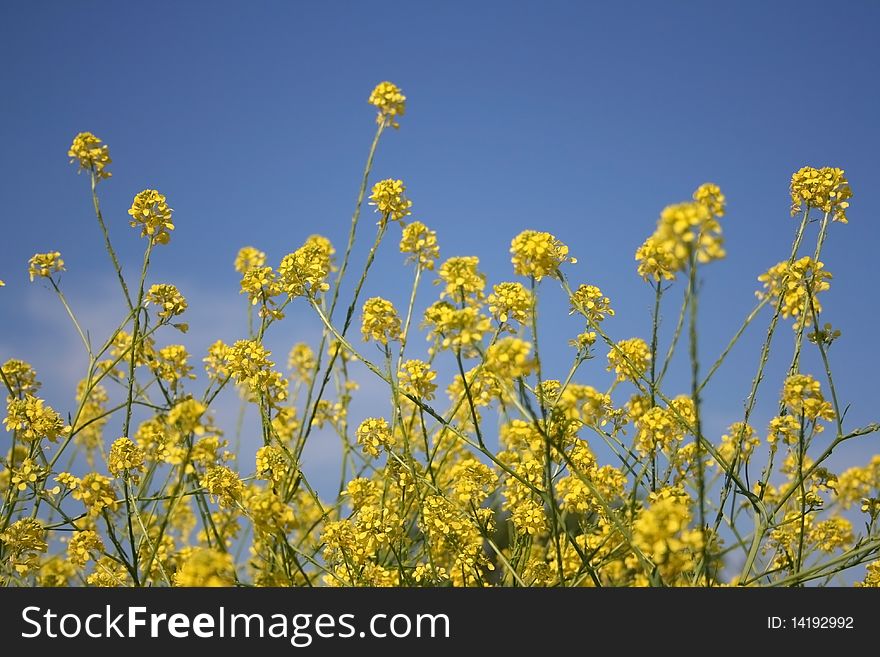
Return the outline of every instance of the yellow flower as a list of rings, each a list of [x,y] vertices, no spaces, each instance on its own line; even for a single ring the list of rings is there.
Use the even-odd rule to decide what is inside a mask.
[[[651,359],[651,351],[646,342],[640,338],[633,338],[620,341],[608,351],[608,370],[614,370],[618,381],[624,381],[629,380],[635,382],[646,372]]]
[[[121,437],[112,443],[107,462],[108,470],[112,476],[118,477],[124,474],[134,475],[133,479],[137,482],[137,473],[144,471],[144,466],[145,456],[142,450],[127,437]]]
[[[725,257],[724,243],[720,225],[710,209],[705,203],[695,201],[668,206],[662,212],[653,238],[657,244],[656,248],[663,249],[668,255],[674,271],[684,270],[688,266],[692,253],[696,251],[697,262],[706,263]]]
[[[717,184],[711,183],[704,183],[693,193],[693,200],[706,206],[710,213],[716,217],[721,217],[725,215],[726,199]]]
[[[525,230],[512,240],[510,250],[515,273],[520,275],[533,277],[539,281],[545,276],[555,275],[560,265],[565,262],[576,263],[576,259],[568,257],[568,247],[549,233],[530,230]]]
[[[802,208],[815,208],[831,215],[833,220],[848,223],[846,212],[849,206],[849,200],[852,196],[852,191],[842,169],[830,167],[823,167],[819,169],[811,167],[803,167],[792,175],[790,190],[792,201],[791,212],[792,216],[800,212]]]
[[[362,326],[361,331],[365,342],[372,339],[386,345],[391,341],[399,340],[401,332],[401,321],[396,310],[391,302],[380,297],[374,297],[367,300],[363,305]]]
[[[23,518],[9,525],[0,535],[0,542],[4,543],[5,558],[19,575],[26,575],[39,566],[39,560],[38,553],[45,553],[48,548],[46,541],[46,531],[39,521],[33,518]]]
[[[2,371],[6,381],[8,381],[12,389],[12,395],[16,397],[21,397],[27,395],[34,395],[41,386],[34,368],[27,362],[17,359],[8,359],[2,366]]]
[[[386,448],[391,446],[393,441],[390,428],[387,422],[384,418],[366,418],[358,427],[356,433],[357,441],[367,455],[374,457],[378,457],[381,449]]]
[[[492,321],[486,316],[481,314],[477,308],[470,306],[460,309],[445,301],[439,301],[426,308],[424,315],[423,326],[431,328],[427,339],[434,341],[435,345],[441,349],[468,349],[480,342],[484,334],[490,330]]]
[[[66,270],[60,252],[36,253],[29,259],[29,276],[31,281],[38,277],[50,278],[53,273],[64,271]]]
[[[171,284],[155,284],[150,287],[146,295],[146,305],[153,304],[159,308],[158,317],[165,320],[168,320],[175,316],[183,313],[187,308],[187,301],[179,291],[177,287]]]
[[[106,168],[112,161],[109,155],[109,149],[108,145],[102,145],[102,141],[90,132],[82,132],[75,136],[68,152],[71,163],[78,162],[80,170],[94,171],[97,180],[108,178],[113,175]]]
[[[668,451],[684,438],[684,432],[681,424],[671,411],[655,406],[646,411],[636,422],[638,431],[636,439],[639,451],[644,455],[652,454],[658,449]]]
[[[777,302],[781,299],[781,307],[782,317],[796,317],[794,329],[812,325],[813,321],[813,310],[818,316],[822,310],[822,306],[818,299],[818,294],[829,289],[832,274],[823,269],[823,263],[814,261],[811,257],[805,256],[789,265],[787,261],[780,262],[758,277],[759,281],[763,283],[764,291],[757,291],[756,296],[760,299],[767,299]]]
[[[207,355],[203,360],[206,372],[211,379],[221,381],[225,379],[229,374],[226,364],[228,360],[230,351],[230,347],[221,340],[216,340],[208,349]]]
[[[694,567],[697,558],[703,546],[702,532],[688,529],[691,518],[687,496],[681,495],[677,489],[666,489],[653,494],[651,503],[639,512],[632,525],[633,542],[659,569],[661,575],[666,582],[672,582],[678,577],[688,574]]]
[[[252,306],[262,302],[266,308],[274,305],[273,297],[280,295],[282,291],[280,281],[271,267],[265,266],[254,266],[244,271],[240,284],[240,294],[247,294]],[[261,317],[264,311],[261,307]]]
[[[189,355],[185,346],[177,344],[164,347],[157,352],[154,359],[149,366],[156,375],[176,388],[182,380],[196,378],[188,361]]]
[[[809,375],[805,374],[796,374],[788,377],[785,381],[783,388],[782,401],[791,412],[796,415],[803,415],[806,419],[814,421],[821,419],[830,421],[836,419],[832,404],[824,399],[819,382]]]
[[[396,118],[405,114],[405,104],[406,98],[398,87],[390,82],[385,81],[378,84],[371,93],[368,102],[378,108],[377,123],[396,128],[400,128]]]
[[[308,382],[313,375],[314,371],[317,366],[317,362],[315,354],[309,345],[301,342],[294,345],[291,350],[288,357],[288,369],[292,371],[296,377],[303,381]]]
[[[253,395],[257,396],[265,394],[271,404],[277,404],[287,399],[287,382],[280,373],[272,369],[275,363],[268,359],[271,354],[258,340],[238,340],[229,350],[226,366],[230,374],[239,385],[247,386]]]
[[[402,180],[386,179],[376,183],[372,189],[370,205],[375,206],[375,211],[383,215],[382,221],[389,219],[402,222],[405,217],[411,214],[412,202],[405,197],[406,188]]]
[[[235,583],[235,577],[233,560],[230,554],[209,548],[194,548],[187,555],[179,569],[174,575],[173,582],[176,587],[229,587]]]
[[[790,445],[795,444],[798,440],[800,429],[800,423],[797,418],[791,415],[785,415],[772,418],[769,424],[767,442],[772,445],[781,439],[786,444]]]
[[[282,482],[290,470],[289,461],[284,452],[279,446],[273,445],[267,445],[258,449],[255,457],[256,465],[256,478],[268,481],[274,485]]]
[[[200,482],[212,497],[216,497],[221,507],[232,507],[241,501],[244,488],[240,477],[228,467],[221,465],[213,465],[207,469]]]
[[[87,585],[97,587],[120,587],[129,586],[131,582],[130,576],[125,566],[117,561],[106,556],[102,556],[97,560],[95,569],[86,579]]]
[[[718,451],[722,458],[728,463],[733,463],[734,459],[738,458],[743,462],[748,462],[755,448],[760,445],[760,440],[754,428],[747,424],[740,422],[735,422],[728,428],[728,433],[723,435]]]
[[[516,337],[508,336],[498,340],[486,350],[485,369],[505,381],[512,381],[516,378],[529,375],[535,367],[535,361],[530,356],[533,344]]]
[[[435,259],[439,257],[439,247],[437,241],[436,232],[430,229],[422,222],[416,221],[409,224],[403,228],[402,235],[399,246],[401,253],[410,254],[406,262],[415,261],[424,269],[433,270]]]
[[[68,545],[68,558],[74,565],[82,567],[89,561],[95,558],[94,555],[103,553],[105,549],[102,539],[95,531],[89,530],[82,530],[74,533]]]
[[[518,532],[530,535],[540,535],[546,533],[547,529],[547,518],[543,507],[537,502],[531,499],[526,499],[512,509],[511,519]]]
[[[91,516],[100,516],[105,509],[114,511],[118,505],[115,492],[110,479],[95,472],[87,473],[80,481],[78,485],[73,491],[72,496],[76,499],[81,500]]]
[[[447,259],[440,267],[438,272],[439,278],[434,284],[445,283],[445,290],[441,293],[440,298],[450,297],[456,302],[460,302],[463,298],[474,297],[481,300],[486,281],[485,275],[478,271],[479,258],[472,256],[465,257],[455,257]]]
[[[50,407],[43,400],[27,394],[23,399],[7,398],[7,416],[5,420],[6,431],[16,431],[19,438],[31,442],[39,440],[44,437],[50,441],[55,442],[69,431],[70,427],[65,425],[61,416]]]
[[[242,275],[249,270],[257,267],[261,267],[265,265],[266,258],[266,254],[262,251],[251,246],[245,246],[240,249],[237,254],[234,263],[235,270]]]
[[[141,236],[150,238],[154,243],[167,244],[170,239],[170,231],[174,230],[174,224],[172,220],[172,209],[166,204],[166,197],[157,191],[148,189],[137,194],[128,213],[132,218],[130,224],[132,228],[141,227]]]
[[[582,284],[578,288],[572,295],[570,301],[571,308],[570,314],[577,312],[581,313],[591,323],[599,323],[604,320],[606,315],[610,316],[614,316],[614,311],[610,306],[610,301],[608,297],[604,296],[598,287],[590,285]]]
[[[667,280],[673,280],[681,264],[673,255],[671,243],[662,239],[655,234],[648,237],[645,241],[636,251],[635,258],[638,262],[638,274],[646,281],[651,277],[654,281]]]
[[[327,239],[318,236],[312,236],[296,251],[283,257],[278,269],[281,289],[291,297],[314,296],[329,289],[329,284],[325,281],[332,270],[332,257],[334,250]]]
[[[434,382],[437,376],[428,363],[417,359],[411,359],[402,363],[398,375],[398,380],[401,391],[427,401],[433,399],[437,386]]]
[[[295,528],[297,519],[294,510],[290,505],[285,503],[281,497],[271,490],[262,490],[258,492],[251,489],[246,499],[246,505],[257,535],[268,537],[287,534]]]
[[[493,286],[492,292],[487,299],[490,313],[500,322],[516,321],[522,324],[527,323],[533,304],[533,298],[531,292],[518,282],[506,282]]]
[[[31,458],[26,458],[18,468],[12,468],[11,485],[21,491],[25,491],[30,486],[34,486],[48,476],[48,469],[42,467]]]

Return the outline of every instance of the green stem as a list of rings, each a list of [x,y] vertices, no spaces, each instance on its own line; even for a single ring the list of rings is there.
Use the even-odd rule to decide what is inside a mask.
[[[94,210],[105,241],[105,247],[111,259],[126,300],[129,310],[133,310],[133,306],[130,294],[125,281],[119,261],[110,241],[109,233],[105,224],[100,207],[99,198],[97,194],[97,176],[93,167],[91,173],[91,188]]]

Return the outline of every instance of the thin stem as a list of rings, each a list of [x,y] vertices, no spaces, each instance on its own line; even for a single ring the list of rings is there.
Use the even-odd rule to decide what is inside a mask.
[[[131,422],[135,372],[137,365],[137,356],[138,350],[136,346],[138,340],[140,329],[140,312],[143,304],[145,281],[154,241],[150,239],[144,255],[142,270],[140,278],[137,303],[134,313],[132,335],[131,341],[132,345],[129,364],[129,370],[128,387],[125,418],[123,429],[123,436],[129,437],[130,423]]]
[[[105,224],[100,207],[99,198],[97,192],[97,174],[93,167],[91,171],[91,188],[94,210],[105,241],[105,247],[110,257],[118,278],[120,284],[124,294],[125,299],[130,310],[134,310],[130,294],[127,285],[125,281],[119,261],[110,241],[109,233]]]

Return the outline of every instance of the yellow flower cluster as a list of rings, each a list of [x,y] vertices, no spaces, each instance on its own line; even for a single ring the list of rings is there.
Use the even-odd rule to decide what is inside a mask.
[[[25,575],[39,567],[39,554],[47,552],[46,531],[37,519],[30,518],[23,518],[9,525],[0,535],[0,541],[5,549],[5,557],[9,563],[19,575]]]
[[[748,462],[755,449],[760,445],[760,439],[752,426],[739,422],[735,422],[729,428],[727,433],[722,436],[721,443],[718,449],[719,454],[728,463],[732,463],[734,459],[738,459],[742,462]]]
[[[105,549],[103,541],[98,533],[92,530],[83,530],[74,533],[68,544],[68,559],[75,565],[80,567],[85,566],[88,561],[95,560],[95,555],[99,555],[103,553]]]
[[[782,317],[796,317],[795,329],[813,324],[813,312],[818,316],[822,311],[822,306],[818,298],[818,294],[829,289],[832,274],[824,270],[823,262],[816,262],[809,255],[794,261],[791,265],[786,261],[780,262],[758,277],[759,281],[763,283],[764,291],[757,291],[756,296],[761,300],[766,299],[781,304]]]
[[[532,344],[517,337],[508,336],[498,340],[486,350],[485,369],[502,381],[511,381],[519,377],[526,376],[532,372],[536,364],[533,358],[531,358]]]
[[[633,542],[658,569],[664,582],[675,583],[684,575],[688,575],[693,569],[703,547],[703,537],[701,531],[689,529],[691,518],[688,498],[673,490],[656,493],[652,502],[639,512],[633,523]]]
[[[412,202],[405,197],[406,188],[402,180],[396,179],[386,179],[378,182],[373,186],[370,198],[370,205],[375,206],[375,211],[383,215],[380,223],[390,219],[401,222],[411,214]]]
[[[435,284],[446,284],[440,298],[451,297],[454,302],[461,302],[465,300],[480,300],[486,283],[486,278],[484,274],[478,271],[479,258],[472,256],[467,257],[456,257],[450,258],[443,262],[438,272],[439,278]]]
[[[418,220],[405,226],[402,231],[402,235],[399,246],[401,253],[408,254],[407,262],[414,261],[421,267],[428,270],[433,270],[435,261],[439,256],[439,246],[437,241],[436,232],[430,229],[423,223]]]
[[[179,291],[177,287],[171,284],[155,284],[150,287],[145,297],[147,305],[151,304],[155,305],[159,308],[158,317],[165,320],[169,320],[173,317],[182,314],[187,308],[187,301]]]
[[[608,370],[614,370],[617,380],[637,382],[646,372],[651,359],[651,351],[647,343],[642,338],[632,338],[617,342],[608,352]]]
[[[284,503],[281,497],[271,490],[250,489],[246,498],[246,505],[249,515],[253,522],[257,533],[268,537],[288,534],[295,528],[297,524],[293,509]]]
[[[186,379],[195,379],[192,369],[188,362],[189,354],[184,345],[175,344],[165,346],[158,351],[150,363],[151,368],[159,378],[170,384],[172,388],[176,390],[181,382]]]
[[[41,386],[40,382],[38,381],[36,372],[30,364],[22,360],[11,358],[2,364],[2,373],[11,388],[11,394],[15,397],[22,397],[28,395],[35,395]]]
[[[399,87],[390,82],[385,81],[378,84],[371,93],[368,102],[378,109],[377,123],[396,128],[400,128],[397,118],[403,116],[405,112],[405,104],[406,98]]]
[[[523,276],[532,277],[538,281],[547,276],[555,275],[560,265],[566,262],[574,264],[578,261],[568,255],[569,251],[568,247],[550,233],[531,230],[526,230],[517,235],[512,241],[510,250],[515,273]]]
[[[836,416],[831,403],[824,399],[819,382],[809,375],[805,374],[796,374],[788,377],[783,385],[782,401],[791,413],[797,416],[803,416],[809,421],[828,420],[834,420]]]
[[[257,397],[265,395],[270,403],[276,405],[287,398],[287,382],[281,374],[273,369],[275,363],[268,358],[272,355],[259,341],[255,340],[238,340],[229,350],[227,356],[226,367],[236,383],[247,387],[252,394]]]
[[[673,251],[671,242],[664,240],[656,234],[648,237],[645,241],[636,251],[635,258],[638,262],[637,272],[644,280],[652,279],[657,282],[661,280],[673,280],[681,264],[676,258]]]
[[[439,301],[426,308],[424,315],[423,326],[430,328],[428,339],[433,341],[436,347],[443,349],[466,349],[478,343],[491,328],[491,322],[489,318],[479,312],[477,308],[470,306],[463,308],[457,308],[445,301]]]
[[[225,587],[232,586],[235,582],[235,578],[232,555],[218,550],[207,548],[196,548],[187,555],[180,568],[174,575],[174,585],[181,587]]]
[[[111,177],[112,173],[106,170],[107,165],[112,163],[109,153],[109,147],[93,134],[89,132],[82,132],[75,136],[68,151],[71,163],[78,162],[80,170],[85,170],[94,172],[96,180],[105,179]]]
[[[276,445],[267,445],[258,449],[255,456],[256,468],[256,478],[270,482],[273,486],[282,482],[288,474],[289,470],[289,461],[282,448]]]
[[[646,411],[636,422],[637,432],[637,447],[642,454],[652,454],[657,450],[671,450],[684,438],[685,430],[680,420],[670,410],[655,406]]]
[[[516,321],[522,324],[527,324],[534,302],[532,294],[519,282],[504,282],[493,286],[493,292],[487,298],[489,310],[497,321],[501,322]]]
[[[393,443],[393,439],[390,428],[387,422],[384,418],[367,418],[357,427],[356,434],[357,442],[366,454],[373,457],[378,457],[382,448],[389,448]]]
[[[252,246],[245,246],[239,250],[234,261],[234,268],[239,274],[244,274],[251,269],[264,266],[266,261],[266,254],[262,251]]]
[[[13,487],[20,491],[25,491],[29,486],[33,486],[39,482],[45,479],[49,472],[47,468],[43,468],[31,458],[25,458],[17,468],[13,467],[10,482]]]
[[[285,256],[281,261],[278,270],[282,290],[292,298],[307,295],[313,297],[329,289],[329,284],[325,281],[332,270],[332,257],[335,251],[329,241],[321,236],[316,235],[310,237],[301,247],[294,252]]]
[[[772,445],[776,444],[779,441],[789,445],[795,444],[798,440],[800,429],[800,424],[799,419],[791,415],[785,415],[772,418],[769,424],[768,431],[767,442]]]
[[[614,316],[614,311],[610,306],[610,299],[604,295],[598,287],[592,285],[582,284],[578,288],[572,295],[570,299],[571,310],[570,314],[577,312],[581,314],[592,324],[597,324],[602,322],[606,316]]]
[[[247,294],[251,305],[256,305],[260,303],[272,303],[271,299],[281,294],[280,282],[271,266],[259,266],[246,269],[243,273],[240,283],[240,294]]]
[[[364,302],[362,314],[362,325],[361,330],[364,341],[374,340],[386,346],[389,341],[394,341],[400,339],[401,329],[401,320],[396,310],[391,302],[380,297],[372,297]]]
[[[141,237],[148,237],[153,243],[166,244],[170,241],[170,232],[175,228],[172,218],[172,209],[167,205],[166,197],[156,190],[148,189],[137,194],[134,198],[128,213],[132,218],[130,222],[131,228],[141,227]]]
[[[90,472],[83,477],[73,489],[72,496],[76,499],[81,500],[90,516],[99,516],[106,510],[115,511],[118,506],[118,501],[110,479],[98,473]]]
[[[874,505],[871,500],[880,496],[880,455],[873,455],[866,466],[856,466],[849,468],[840,474],[837,483],[837,499],[845,509],[860,501],[867,500],[867,513]]]
[[[118,477],[126,474],[131,475],[134,481],[137,481],[137,473],[144,471],[145,456],[143,451],[127,437],[119,437],[111,446],[107,461],[108,469],[113,476]]]
[[[291,349],[288,356],[288,369],[292,371],[297,378],[302,381],[309,381],[313,375],[314,371],[317,366],[317,362],[315,354],[311,347],[305,343],[297,343]]]
[[[693,201],[667,206],[661,213],[655,232],[637,249],[635,258],[639,262],[638,273],[646,280],[672,280],[677,272],[687,268],[694,256],[700,264],[723,258],[726,254],[723,246],[724,242],[718,218],[724,216],[726,200],[719,187],[712,183],[704,183],[693,193]]]
[[[64,262],[60,252],[36,253],[29,260],[28,267],[29,277],[32,282],[36,277],[49,278],[55,273],[65,271]]]
[[[221,465],[213,465],[207,469],[199,482],[212,496],[216,498],[221,507],[230,507],[240,503],[244,488],[243,484],[239,476],[227,466]]]
[[[726,207],[726,197],[721,191],[718,185],[711,183],[704,183],[693,193],[693,199],[707,208],[712,215],[719,218],[725,215]]]
[[[398,380],[401,391],[408,394],[426,401],[432,400],[437,386],[435,382],[437,375],[431,368],[430,364],[418,359],[411,359],[402,363],[398,375]]]
[[[842,169],[830,167],[815,168],[811,167],[803,167],[792,175],[790,189],[792,202],[791,211],[792,217],[803,209],[815,208],[831,216],[833,220],[848,223],[846,212],[849,206],[849,200],[852,196],[852,191]]]
[[[11,397],[7,399],[7,415],[5,419],[5,426],[7,431],[15,431],[19,439],[31,442],[38,441],[44,437],[50,441],[55,442],[70,431],[70,427],[66,426],[61,416],[42,400],[31,395],[27,395],[21,399]]]
[[[698,202],[689,202],[666,207],[661,214],[655,237],[671,255],[675,264],[674,270],[680,271],[686,268],[694,251],[696,251],[697,262],[704,263],[723,258],[725,254],[720,225],[707,206]]]

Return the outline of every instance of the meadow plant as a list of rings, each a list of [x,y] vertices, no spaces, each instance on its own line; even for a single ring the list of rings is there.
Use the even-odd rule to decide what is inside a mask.
[[[718,185],[703,183],[690,198],[662,209],[653,231],[635,251],[634,267],[654,302],[642,336],[613,335],[614,303],[593,280],[582,280],[569,247],[551,233],[532,229],[511,237],[509,280],[489,281],[475,256],[441,257],[439,234],[423,222],[401,179],[370,180],[374,155],[387,128],[401,128],[407,99],[397,85],[383,81],[369,96],[377,121],[344,249],[315,234],[274,264],[255,246],[242,247],[233,263],[247,301],[249,332],[230,344],[218,340],[196,355],[174,341],[175,331],[186,332],[187,299],[170,281],[147,286],[151,260],[174,248],[174,201],[153,188],[134,194],[127,221],[144,250],[138,279],[126,279],[102,213],[99,190],[112,182],[110,148],[91,132],[76,135],[67,154],[90,183],[92,206],[126,311],[115,330],[98,340],[83,328],[61,289],[66,263],[58,251],[33,254],[27,272],[63,305],[89,359],[73,407],[61,414],[40,397],[39,376],[27,362],[13,358],[2,364],[6,438],[0,474],[0,582],[6,585],[179,586],[783,586],[835,583],[850,568],[864,586],[880,586],[880,455],[842,472],[828,470],[830,456],[880,427],[850,427],[835,387],[830,353],[841,333],[823,320],[821,298],[834,293],[821,256],[826,239],[845,225],[852,192],[842,169],[803,167],[790,180],[793,246],[757,280],[757,303],[708,368],[698,359],[700,280],[725,253],[726,199]],[[745,331],[763,320],[767,328],[741,416],[720,437],[706,432],[703,396]],[[566,346],[569,370],[552,373],[542,362],[538,327],[559,309],[543,309],[544,296],[561,293],[582,327]],[[212,417],[219,392],[233,387],[258,411],[260,432],[254,450],[233,448]],[[387,240],[397,244],[411,283],[406,306],[363,292],[378,250]],[[343,449],[337,495],[320,497],[311,484],[303,448],[319,431],[336,433]],[[267,332],[284,333],[289,316],[316,316],[323,329],[316,344],[293,344],[284,370],[265,344]],[[354,363],[364,375],[387,389],[387,403],[367,417],[353,417]],[[787,374],[779,381],[765,376],[775,333],[788,330],[794,335]],[[674,356],[684,350],[690,386],[672,391],[666,382]],[[755,423],[758,394],[776,401],[776,413],[765,427]],[[660,344],[660,315],[672,301],[676,324],[669,344]],[[353,246],[363,232],[373,232],[367,258],[356,268]],[[436,285],[430,305],[419,314],[416,299],[430,277]],[[802,371],[802,353],[818,351],[821,371]],[[427,344],[420,358],[411,356],[418,339]]]

